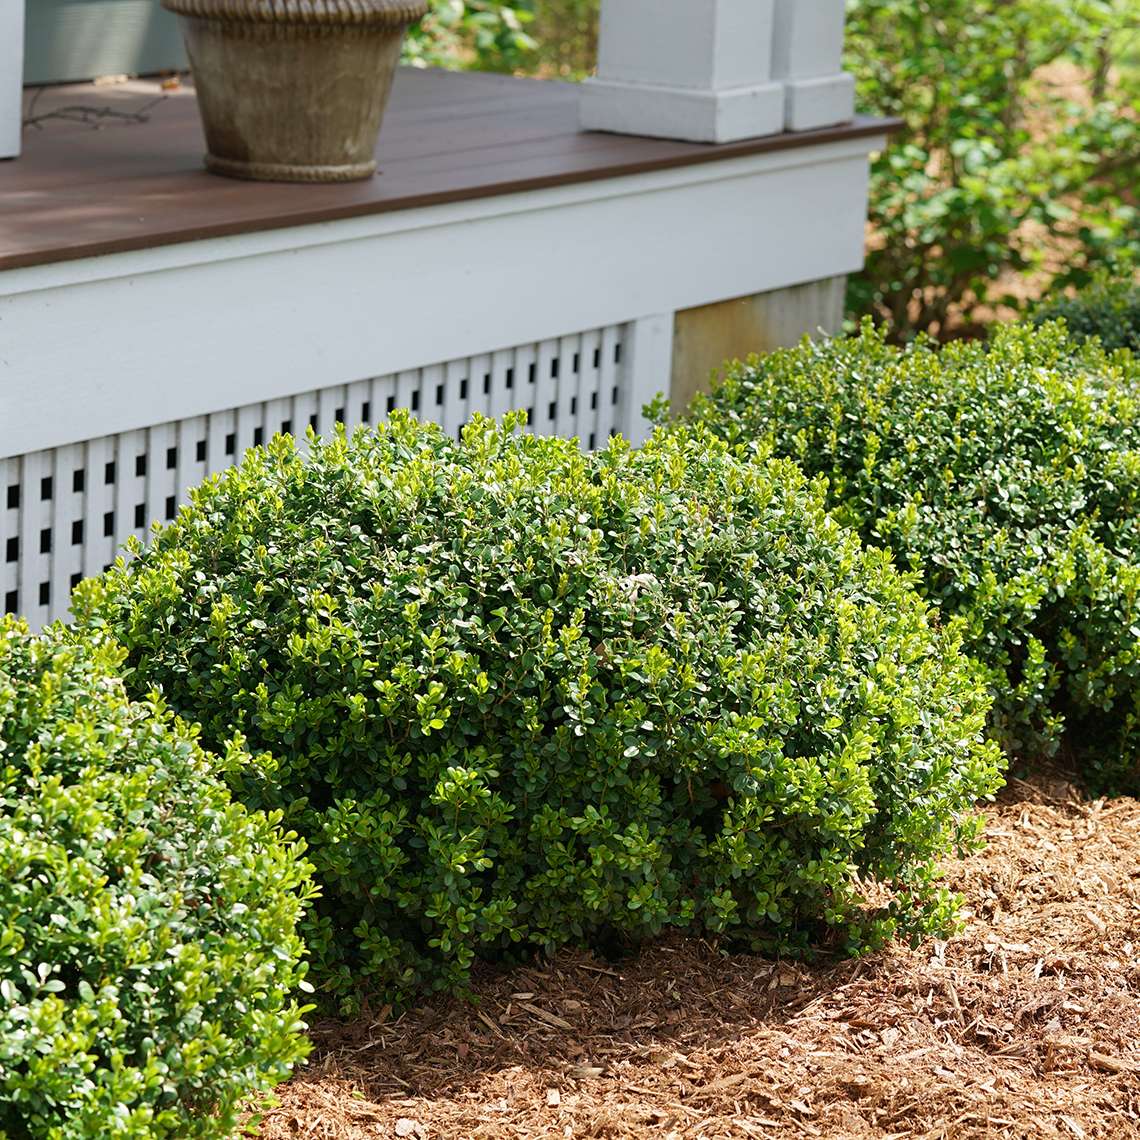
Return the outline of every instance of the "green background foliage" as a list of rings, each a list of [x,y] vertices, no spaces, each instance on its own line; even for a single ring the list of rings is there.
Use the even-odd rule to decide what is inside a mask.
[[[1140,357],[1140,283],[1125,264],[1123,276],[1116,277],[1105,271],[1098,274],[1092,283],[1072,296],[1061,295],[1047,300],[1033,312],[1033,322],[1038,325],[1057,319],[1064,320],[1070,331],[1076,338],[1085,339],[1096,336],[1107,350],[1126,348]]]
[[[489,71],[512,71],[532,65],[537,57],[537,44],[527,33],[527,26],[533,15],[524,5],[508,5],[492,0],[433,0],[428,13],[418,24],[409,29],[403,48],[404,62],[417,66],[449,67],[453,68],[468,67]]]
[[[191,732],[153,702],[130,703],[118,675],[123,653],[111,643],[74,642],[54,628],[36,639],[14,618],[0,618],[0,1136],[50,1139],[226,1137],[232,1133],[238,1104],[253,1090],[273,1087],[307,1051],[293,994],[305,976],[295,924],[307,893],[307,867],[298,844],[278,834],[274,820],[236,805],[214,771],[224,764],[203,754]],[[225,762],[241,763],[240,754],[231,750]]]
[[[991,341],[893,348],[867,324],[857,337],[801,346],[735,367],[711,397],[698,399],[691,414],[696,421],[740,444],[758,446],[795,459],[810,474],[826,477],[835,514],[918,575],[924,595],[961,624],[967,649],[986,665],[996,700],[992,729],[1016,755],[1032,758],[1064,749],[1096,783],[1134,790],[1140,786],[1140,388],[1140,362],[1124,351],[1110,358],[1094,343],[1081,347],[1068,339],[1063,324],[1000,327]]]
[[[219,748],[238,730],[260,756],[228,777],[249,806],[276,809],[308,840],[323,892],[306,930],[320,984],[349,1008],[371,992],[399,1001],[422,989],[463,987],[473,961],[598,940],[633,942],[669,926],[689,926],[758,947],[804,947],[821,939],[868,946],[891,933],[946,929],[954,909],[937,885],[937,857],[975,836],[974,800],[996,786],[996,751],[980,742],[988,702],[954,638],[929,625],[925,608],[880,553],[868,553],[824,511],[820,495],[789,462],[739,464],[712,438],[665,435],[637,451],[618,439],[597,455],[582,455],[575,441],[532,437],[478,418],[457,442],[397,411],[388,426],[321,444],[303,461],[287,439],[248,453],[241,466],[209,482],[145,555],[81,586],[76,611],[86,627],[109,626],[128,646],[129,685],[141,692],[154,685]],[[863,915],[859,877],[879,878],[897,891],[890,911]]]
[[[1091,269],[1129,246],[1140,250],[1140,220],[1135,193],[1140,162],[1140,75],[1134,55],[1140,47],[1140,2],[1122,0],[850,0],[846,63],[857,79],[859,104],[865,111],[902,117],[906,132],[873,161],[870,217],[872,236],[866,271],[851,281],[851,309],[885,319],[900,337],[922,330],[939,335],[978,328],[1001,301],[1020,309],[1024,297],[1087,280]]]
[[[598,0],[516,0],[508,4],[497,0],[432,0],[430,11],[423,21],[409,32],[404,51],[405,62],[419,65],[539,74],[550,77],[581,78],[593,69],[596,57]]]

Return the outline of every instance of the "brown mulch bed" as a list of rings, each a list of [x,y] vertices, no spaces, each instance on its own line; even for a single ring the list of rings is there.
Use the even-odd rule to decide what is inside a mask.
[[[307,1068],[279,1090],[259,1129],[262,1140],[356,1138],[705,1137],[1062,1138],[1140,1137],[1140,804],[1132,800],[1083,802],[1065,785],[1031,786],[1017,783],[989,813],[988,849],[952,868],[953,884],[967,896],[968,925],[961,937],[866,958],[811,966],[722,953],[705,943],[675,937],[617,965],[569,951],[533,967],[478,977],[478,1005],[442,1000],[402,1015],[314,1026],[317,1050]]]

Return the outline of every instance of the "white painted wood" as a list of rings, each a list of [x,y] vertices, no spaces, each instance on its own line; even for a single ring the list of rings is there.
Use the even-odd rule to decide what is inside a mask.
[[[114,506],[113,482],[108,481],[109,466],[115,459],[114,437],[101,437],[86,444],[85,490],[83,516],[84,522],[84,538],[82,572],[85,577],[97,575],[113,560],[115,551]]]
[[[19,524],[19,499],[22,489],[20,483],[20,458],[0,459],[0,612],[18,611],[18,551],[10,544],[15,540],[18,544]]]
[[[151,527],[156,523],[165,523],[174,517],[177,508],[176,457],[172,454],[176,445],[175,425],[169,423],[153,426],[147,433],[146,474],[146,528],[148,540]],[[167,465],[170,458],[176,459],[173,466]]]
[[[617,428],[628,441],[640,445],[650,434],[650,425],[641,412],[660,392],[667,392],[673,351],[673,313],[645,317],[633,323],[623,350],[625,366],[617,410]]]
[[[314,391],[295,395],[290,402],[291,406],[292,434],[298,449],[302,454],[307,454],[309,449],[308,430],[317,414],[317,395]]]
[[[803,148],[528,194],[167,247],[0,273],[0,458],[293,395],[370,376],[405,373],[417,384],[427,344],[438,360],[461,359],[665,312],[853,272],[862,265],[868,152],[886,142],[882,137]],[[559,272],[544,275],[540,288],[519,288],[534,277],[535,249]],[[210,424],[210,470],[230,461],[216,454],[218,435]],[[187,312],[210,336],[187,336]],[[93,362],[77,384],[75,361]],[[146,320],[138,319],[139,296],[146,297]],[[376,312],[397,313],[400,319],[377,321]]]
[[[538,366],[536,346],[524,344],[516,348],[510,382],[508,408],[512,410],[526,410],[528,414],[528,430],[533,431],[536,413],[536,383]]]
[[[339,418],[344,424],[349,434],[364,423],[364,405],[368,400],[370,388],[368,379],[346,385],[344,392],[343,409],[342,414]]]
[[[53,465],[51,451],[39,451],[23,457],[20,475],[23,502],[20,515],[18,538],[19,552],[18,587],[20,602],[20,611],[34,628],[38,628],[51,619],[50,572],[50,558],[42,549],[45,532],[51,534]]]
[[[786,124],[789,131],[806,131],[850,121],[854,117],[855,94],[855,81],[852,75],[841,73],[833,76],[811,79],[790,81],[786,86],[788,99]]]
[[[208,417],[207,450],[207,466],[209,474],[213,475],[223,470],[235,461],[236,454],[235,413],[229,409],[216,412]]]
[[[264,433],[264,442],[268,443],[273,437],[284,433],[288,424],[288,430],[292,430],[292,401],[288,399],[278,399],[265,402],[263,413]],[[363,399],[367,399],[368,388],[367,381],[362,382]],[[359,411],[359,396],[357,407]]]
[[[477,414],[489,415],[492,388],[494,363],[491,354],[480,354],[472,357],[469,363],[470,379],[466,412],[467,421]]]
[[[508,381],[513,388],[515,356],[514,350],[501,350],[492,354],[492,380],[487,415],[498,418],[513,408],[512,389],[508,387]]]
[[[599,394],[597,403],[596,444],[598,448],[605,447],[609,439],[617,430],[617,414],[620,391],[619,377],[622,363],[621,353],[626,336],[618,328],[608,328],[603,331],[599,370]]]
[[[345,400],[345,394],[343,386],[334,386],[322,389],[318,394],[317,405],[317,425],[315,429],[319,436],[330,435],[333,431],[336,423],[342,419]]]
[[[606,79],[704,90],[731,89],[766,81],[769,77],[773,11],[773,0],[602,0],[599,25],[598,74]]]
[[[773,46],[772,74],[780,79],[824,77],[840,72],[844,37],[845,0],[775,0],[775,30]]]
[[[115,463],[115,529],[120,545],[130,536],[145,542],[149,532],[147,514],[145,462],[147,433],[144,429],[124,433],[118,438]]]
[[[534,382],[532,387],[530,425],[531,429],[535,434],[544,435],[555,434],[557,426],[558,377],[560,365],[559,341],[546,340],[537,345],[537,355],[534,364]]]
[[[467,398],[470,388],[470,362],[467,358],[450,362],[442,369],[443,405],[439,408],[440,416],[439,421],[445,432],[456,439],[467,418],[466,408]]]
[[[849,121],[854,115],[854,78],[842,72],[845,13],[845,0],[776,0],[772,75],[784,83],[786,91],[785,126],[790,131],[810,130]]]
[[[236,437],[235,459],[239,462],[248,450],[264,441],[263,410],[260,405],[255,404],[237,408],[235,433]],[[338,401],[338,407],[343,401],[341,393]],[[338,399],[336,395],[332,399]]]
[[[25,0],[0,0],[0,159],[18,157],[21,147],[22,93]]]
[[[396,407],[412,410],[418,414],[419,409],[421,376],[419,370],[411,369],[398,373],[396,388]]]
[[[556,405],[553,433],[565,437],[577,437],[577,410],[580,391],[580,356],[581,334],[561,338],[557,344],[558,366]],[[576,360],[579,366],[575,369]]]
[[[374,426],[384,422],[396,405],[396,377],[389,375],[373,378],[370,383],[370,394],[371,416],[369,422]]]
[[[577,379],[577,406],[575,410],[573,434],[577,436],[584,450],[592,450],[598,446],[596,431],[596,413],[598,397],[602,333],[598,330],[592,330],[583,333],[579,339]]]
[[[780,83],[722,92],[701,92],[639,84],[631,84],[591,78],[579,85],[579,121],[583,130],[635,135],[707,143],[720,143],[780,133],[784,122],[784,88]]]
[[[179,506],[189,502],[189,491],[205,479],[207,472],[207,417],[198,416],[189,418],[176,424],[177,448],[176,492]]]
[[[49,607],[53,615],[66,608],[70,593],[72,576],[81,570],[82,544],[74,541],[72,522],[82,519],[82,506],[75,503],[76,496],[73,490],[73,473],[83,459],[83,444],[72,444],[56,449],[50,453],[53,484],[50,518],[51,533],[46,578],[50,584],[50,596]]]
[[[601,0],[597,78],[586,80],[580,91],[580,120],[582,128],[717,143],[780,132],[783,125],[783,85],[772,81],[773,0]]]
[[[435,364],[422,369],[419,389],[418,408],[413,400],[412,409],[421,419],[442,425],[444,406],[444,365]]]

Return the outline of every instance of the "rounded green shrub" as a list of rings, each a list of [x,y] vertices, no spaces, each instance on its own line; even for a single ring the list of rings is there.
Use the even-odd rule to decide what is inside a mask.
[[[298,843],[278,832],[274,821],[235,804],[191,732],[154,702],[131,703],[117,674],[123,653],[112,644],[74,640],[55,628],[38,639],[13,618],[0,618],[0,1137],[58,1140],[230,1136],[240,1100],[283,1079],[306,1051],[293,992],[303,982],[302,947],[295,931],[309,870]]]
[[[1103,273],[1097,276],[1090,285],[1072,296],[1061,296],[1047,300],[1034,311],[1032,320],[1037,326],[1058,319],[1064,320],[1074,338],[1085,340],[1096,336],[1107,351],[1126,348],[1140,357],[1140,282],[1134,274],[1116,277]]]
[[[791,463],[742,464],[714,439],[663,435],[638,452],[618,439],[598,455],[583,455],[575,442],[517,433],[520,420],[472,422],[458,442],[397,412],[385,428],[317,444],[304,459],[282,438],[206,485],[148,552],[84,586],[77,604],[81,622],[110,627],[129,649],[130,682],[139,692],[153,685],[218,748],[238,732],[261,757],[229,775],[245,803],[279,810],[309,842],[322,891],[306,932],[322,986],[349,1007],[364,993],[399,1001],[418,989],[463,987],[473,960],[594,940],[631,942],[670,926],[688,926],[756,944],[800,947],[833,933],[857,946],[899,929],[912,933],[946,926],[954,907],[936,886],[937,858],[976,835],[972,804],[996,786],[996,751],[981,742],[987,704],[973,670],[882,553],[868,553],[825,513],[821,495]],[[868,878],[895,888],[891,910],[865,914],[861,889]]]
[[[1140,787],[1140,361],[1069,341],[1062,325],[1002,327],[990,343],[916,344],[900,351],[868,325],[852,338],[810,343],[735,367],[713,394],[696,402],[691,418],[735,443],[747,443],[795,459],[810,473],[826,478],[835,515],[917,574],[925,596],[959,621],[968,650],[984,663],[996,699],[991,729],[1012,753],[1031,759],[1059,752],[1083,764],[1092,782],[1123,789]]]

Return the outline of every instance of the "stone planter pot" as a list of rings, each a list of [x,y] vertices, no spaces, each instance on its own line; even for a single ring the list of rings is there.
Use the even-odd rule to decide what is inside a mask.
[[[207,142],[206,166],[213,172],[233,177],[272,181],[329,182],[368,178],[376,171],[375,146],[407,26],[426,12],[427,0],[162,0],[163,6],[180,16]]]

